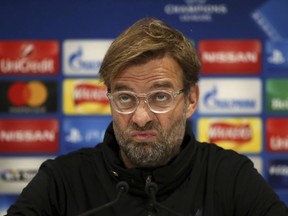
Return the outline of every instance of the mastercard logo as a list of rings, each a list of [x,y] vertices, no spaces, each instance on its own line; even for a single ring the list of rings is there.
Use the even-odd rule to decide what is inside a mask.
[[[11,103],[15,106],[28,106],[35,107],[40,106],[46,101],[48,94],[48,92],[46,86],[42,83],[38,81],[33,81],[25,82],[19,81],[21,82],[16,82],[11,85],[8,90],[8,98]]]

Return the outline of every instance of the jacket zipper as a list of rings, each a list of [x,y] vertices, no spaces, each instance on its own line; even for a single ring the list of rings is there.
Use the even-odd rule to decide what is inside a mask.
[[[150,175],[148,175],[146,179],[146,186],[149,182],[150,184],[152,182],[151,178],[152,180],[152,176]]]

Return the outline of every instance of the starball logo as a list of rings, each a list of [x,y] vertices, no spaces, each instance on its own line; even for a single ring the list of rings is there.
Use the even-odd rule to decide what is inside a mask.
[[[42,75],[40,74],[47,75],[54,74],[58,73],[59,57],[59,46],[57,41],[0,41],[0,75],[20,74],[22,75],[37,74]]]
[[[201,40],[199,43],[199,52],[202,64],[202,72],[205,74],[259,74],[261,70],[261,56],[262,50],[260,41],[256,40]]]

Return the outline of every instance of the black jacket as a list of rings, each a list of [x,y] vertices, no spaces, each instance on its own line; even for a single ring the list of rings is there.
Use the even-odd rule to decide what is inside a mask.
[[[130,187],[128,193],[122,195],[116,204],[99,212],[95,215],[143,216],[154,215],[175,215],[171,211],[176,212],[180,215],[193,216],[288,216],[288,210],[253,167],[252,162],[246,157],[229,150],[225,150],[213,144],[200,143],[194,139],[193,135],[186,133],[182,146],[182,152],[166,166],[153,169],[126,169],[119,157],[119,148],[114,136],[113,129],[110,124],[103,142],[92,149],[84,149],[44,162],[41,166],[37,175],[23,191],[17,201],[8,211],[8,215],[25,215],[29,216],[40,215],[47,215],[56,216],[60,215],[73,216],[100,206],[113,200],[117,196],[116,184],[120,181],[126,181]],[[156,195],[157,202],[164,207],[160,207],[153,204],[153,196],[146,194],[145,189],[146,182],[154,182],[158,188]]]

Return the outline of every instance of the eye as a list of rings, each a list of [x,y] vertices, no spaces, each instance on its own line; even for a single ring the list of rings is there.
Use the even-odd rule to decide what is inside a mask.
[[[160,103],[169,102],[171,100],[171,96],[167,93],[163,92],[155,92],[155,93],[151,95],[151,99],[149,99],[155,103]]]
[[[168,95],[165,93],[157,93],[155,96],[155,100],[161,102],[162,101],[166,101],[167,100],[169,95]]]
[[[125,93],[120,93],[117,98],[118,98],[119,103],[127,103],[125,104],[133,102],[135,100],[133,95]]]

